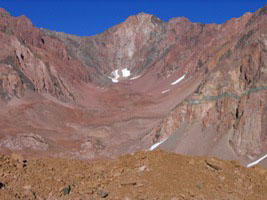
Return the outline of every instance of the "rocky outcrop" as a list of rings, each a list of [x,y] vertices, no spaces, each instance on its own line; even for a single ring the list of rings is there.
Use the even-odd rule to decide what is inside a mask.
[[[266,91],[267,87],[266,82],[267,78],[266,71],[266,43],[267,39],[266,34],[267,29],[265,21],[267,16],[263,14],[265,7],[249,18],[245,16],[237,20],[240,24],[244,24],[245,29],[244,33],[240,33],[236,39],[229,42],[226,49],[221,52],[218,60],[213,61],[214,65],[195,92],[180,105],[172,111],[169,117],[164,120],[156,131],[159,133],[172,133],[179,129],[186,122],[187,134],[195,134],[194,140],[198,140],[200,135],[195,131],[202,132],[204,138],[209,131],[212,136],[207,140],[215,140],[214,145],[202,151],[194,148],[186,150],[198,154],[214,154],[221,157],[229,158],[216,147],[223,137],[227,137],[223,143],[224,152],[227,148],[234,151],[230,157],[233,159],[238,155],[254,159],[267,150],[266,135],[267,131],[266,126]],[[180,152],[186,153],[184,150],[176,146],[169,147],[167,143],[164,148]],[[194,130],[194,123],[200,123],[201,130]],[[182,136],[178,139],[183,140],[187,136]],[[250,23],[253,20],[258,22],[254,24]],[[228,22],[222,26],[227,26]],[[174,133],[179,135],[180,133]]]
[[[48,148],[48,142],[43,138],[41,136],[29,133],[30,134],[22,134],[18,136],[13,137],[9,136],[1,141],[0,146],[3,148],[7,148],[13,151],[28,149],[42,151],[46,151]]]
[[[168,47],[163,48],[159,45],[166,36],[166,24],[159,19],[151,15],[142,13],[138,15],[129,17],[126,21],[119,25],[109,29],[103,33],[92,37],[79,37],[62,33],[52,32],[48,30],[43,30],[49,35],[54,36],[64,41],[71,56],[80,60],[86,66],[90,68],[94,68],[97,73],[94,75],[103,82],[114,70],[128,68],[134,75],[141,73],[144,69],[149,67],[158,59],[162,56]]]
[[[3,10],[1,10],[0,25],[1,58],[0,63],[4,65],[3,69],[8,67],[11,74],[17,74],[22,84],[27,88],[36,92],[46,92],[63,100],[73,100],[74,98],[70,86],[66,85],[72,83],[69,81],[81,80],[88,81],[88,76],[84,67],[77,61],[68,61],[67,52],[63,42],[59,41],[59,40],[47,37],[44,33],[32,25],[31,21],[24,16],[21,16],[16,18],[12,17]],[[5,97],[13,96],[12,92],[9,92]],[[76,66],[75,73],[71,74],[74,69],[71,67],[75,65]],[[67,69],[68,73],[61,73]],[[9,85],[15,84],[10,82]],[[5,70],[6,74],[9,70]],[[19,93],[19,91],[14,91],[14,92]]]

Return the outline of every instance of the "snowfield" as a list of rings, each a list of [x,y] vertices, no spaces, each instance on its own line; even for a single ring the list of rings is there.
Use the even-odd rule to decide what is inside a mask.
[[[159,142],[152,145],[149,149],[149,151],[153,151],[155,149],[160,145],[166,141],[167,139],[167,138]]]
[[[248,168],[252,167],[256,165],[266,158],[267,158],[267,154],[264,155],[264,156],[253,162],[247,165],[247,169]]]
[[[126,69],[128,68],[123,68],[125,69],[122,69],[122,76],[125,77],[129,77],[131,74],[130,70]]]
[[[165,90],[161,92],[162,94],[166,93],[170,91],[170,89],[166,89],[168,90]]]
[[[130,80],[134,80],[140,78],[142,76],[140,75],[130,78]]]
[[[111,73],[111,78],[109,75],[109,77],[112,81],[114,83],[118,83],[119,81],[118,82],[119,77],[120,77],[118,72],[120,71],[117,69]]]
[[[177,84],[185,78],[185,73],[183,76],[179,78],[175,81],[170,84],[172,85],[176,85]]]
[[[126,78],[130,76],[131,74],[130,70],[127,69],[127,68],[123,68],[125,69],[120,70],[121,69],[117,69],[112,72],[111,71],[111,76],[107,77],[111,79],[113,83],[117,83],[119,82],[120,74],[122,75],[122,77]],[[121,71],[121,73],[119,73],[119,70]]]

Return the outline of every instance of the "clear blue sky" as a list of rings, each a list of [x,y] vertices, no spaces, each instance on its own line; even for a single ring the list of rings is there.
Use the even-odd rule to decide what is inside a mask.
[[[174,17],[185,16],[194,22],[209,23],[222,23],[231,18],[238,17],[249,11],[254,13],[258,8],[262,7],[266,4],[266,0],[180,0],[0,0],[0,7],[5,9],[14,16],[25,15],[32,20],[35,26],[82,36],[88,35],[93,35],[104,31],[104,30],[122,22],[130,15],[134,15],[140,12],[144,12],[152,14],[166,21]]]

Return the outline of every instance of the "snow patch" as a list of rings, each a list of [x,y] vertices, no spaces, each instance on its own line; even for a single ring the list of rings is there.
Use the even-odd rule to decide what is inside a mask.
[[[167,139],[167,138],[159,142],[152,145],[149,149],[149,151],[153,151],[155,149],[160,145],[166,141]]]
[[[123,68],[125,69],[122,69],[122,76],[125,77],[129,77],[131,74],[130,70],[126,69],[128,68]]]
[[[120,71],[117,69],[116,70],[112,72],[112,76],[113,74],[114,79],[118,79],[120,77],[118,72]]]
[[[130,80],[134,80],[140,78],[142,76],[140,75],[130,78]]]
[[[111,76],[109,76],[107,77],[111,79],[113,83],[118,83],[119,81],[120,76],[122,75],[122,77],[126,78],[130,76],[131,74],[130,70],[129,70],[126,68],[125,68],[121,70],[119,69],[117,69],[112,72],[111,71]],[[120,71],[121,73],[118,72]]]
[[[166,89],[168,90],[165,90],[161,92],[162,94],[166,93],[170,91],[170,89]]]
[[[266,158],[267,158],[267,154],[264,155],[264,156],[253,162],[247,165],[247,169],[248,168],[252,167],[256,165]]]
[[[119,74],[119,70],[118,69],[114,70],[111,74],[111,77],[109,77],[112,81],[114,83],[118,83],[119,81],[118,80],[120,76]]]
[[[177,84],[185,78],[185,73],[183,76],[179,78],[175,81],[170,84],[173,85]]]
[[[118,83],[119,81],[117,79],[111,78],[112,82],[114,83]]]

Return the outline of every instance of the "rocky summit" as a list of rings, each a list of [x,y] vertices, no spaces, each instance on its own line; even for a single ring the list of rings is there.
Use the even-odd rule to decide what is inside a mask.
[[[0,9],[0,149],[5,154],[17,153],[25,159],[63,159],[94,160],[116,158],[124,154],[157,149],[192,156],[211,156],[226,160],[239,160],[242,165],[246,165],[260,158],[266,158],[267,149],[267,13],[266,6],[253,13],[246,13],[239,18],[233,18],[222,24],[206,24],[194,23],[183,17],[174,18],[165,22],[154,16],[143,13],[129,17],[126,21],[95,36],[83,37],[36,28],[26,16],[13,17],[3,9]],[[127,182],[120,188],[138,187],[139,182]],[[95,193],[105,198],[110,196],[104,189]],[[67,185],[63,190],[64,194],[72,193],[72,185]],[[193,182],[201,188],[206,188],[204,184]],[[262,159],[261,165],[267,167],[267,161]],[[189,193],[184,194],[186,199],[191,198]],[[3,182],[0,191],[7,184]],[[201,164],[213,168],[211,164]],[[236,199],[230,194],[229,199]]]

